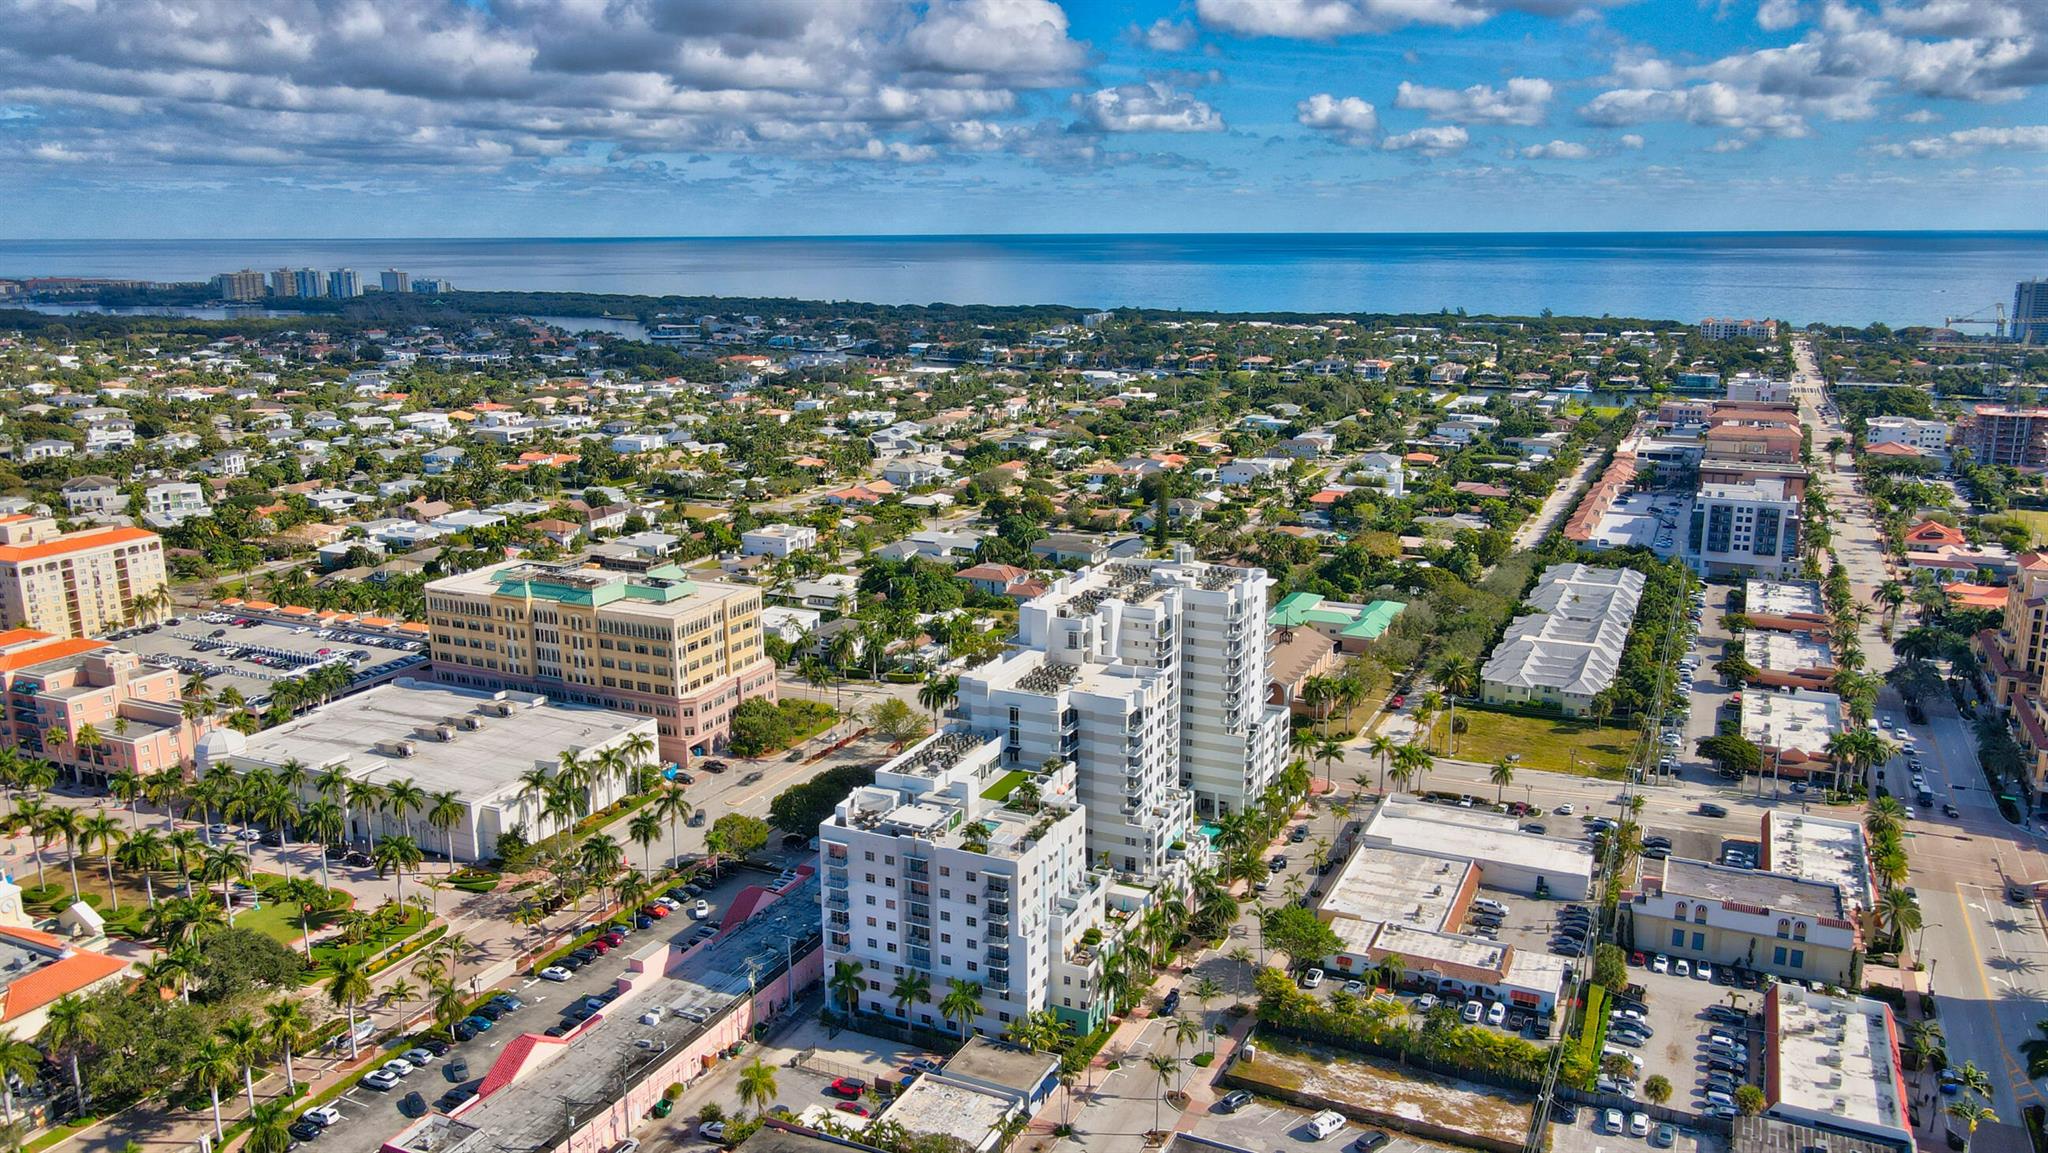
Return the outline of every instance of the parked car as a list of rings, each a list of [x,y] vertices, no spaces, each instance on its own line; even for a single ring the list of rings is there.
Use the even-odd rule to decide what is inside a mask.
[[[1623,1113],[1619,1109],[1609,1108],[1602,1113],[1602,1127],[1605,1131],[1616,1134],[1622,1133],[1624,1126]]]
[[[400,1079],[398,1075],[385,1068],[380,1068],[367,1074],[361,1079],[360,1084],[381,1092],[388,1091],[398,1083]]]
[[[1301,983],[1304,989],[1313,989],[1319,987],[1323,982],[1325,975],[1323,970],[1318,967],[1311,967],[1303,975]]]
[[[542,979],[553,982],[567,982],[573,974],[571,970],[560,965],[553,965],[540,970],[537,975]]]
[[[1636,1137],[1647,1137],[1652,1129],[1650,1119],[1646,1113],[1636,1112],[1630,1116],[1629,1127],[1630,1135]]]
[[[1217,1100],[1212,1107],[1212,1112],[1226,1114],[1234,1113],[1252,1102],[1253,1096],[1250,1092],[1243,1090],[1233,1090]]]

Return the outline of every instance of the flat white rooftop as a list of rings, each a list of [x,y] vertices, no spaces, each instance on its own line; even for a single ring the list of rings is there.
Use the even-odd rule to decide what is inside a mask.
[[[1828,644],[1807,633],[1783,632],[1764,629],[1751,629],[1745,635],[1745,654],[1750,663],[1765,671],[1784,673],[1835,668],[1833,654]]]
[[[1824,754],[1829,740],[1843,728],[1843,713],[1840,698],[1832,693],[1801,689],[1791,692],[1751,691],[1744,694],[1741,710],[1741,735],[1764,749],[1803,753],[1815,756]]]
[[[655,720],[523,693],[487,693],[403,680],[331,702],[273,729],[245,737],[225,729],[209,734],[202,744],[202,759],[211,764],[233,759],[277,766],[294,759],[314,771],[336,764],[348,765],[352,777],[382,783],[409,777],[429,793],[452,791],[468,802],[486,801],[517,785],[519,775],[536,766],[556,769],[561,752],[593,750],[641,729],[654,739]],[[402,756],[379,743],[408,741],[412,753]],[[440,740],[435,734],[436,727],[452,721],[452,739]],[[492,710],[495,702],[508,704],[510,715],[499,716]]]
[[[1810,581],[1775,581],[1751,578],[1746,584],[1744,605],[1746,613],[1768,615],[1826,614],[1819,583]]]
[[[1808,814],[1770,812],[1765,813],[1762,824],[1765,855],[1760,864],[1770,871],[1836,886],[1844,905],[1856,910],[1873,908],[1874,897],[1863,831],[1858,823]]]
[[[915,1079],[878,1118],[898,1124],[907,1132],[943,1134],[957,1138],[973,1149],[980,1149],[1011,1111],[1012,1103],[1001,1096],[969,1086],[948,1081],[942,1076],[925,1075]]]
[[[1911,1136],[1904,1086],[1899,1073],[1889,1009],[1881,1002],[1867,998],[1833,997],[1782,983],[1773,988],[1765,1015],[1774,1057],[1768,1067],[1773,1083],[1772,1112],[1880,1134]]]
[[[1365,844],[1399,848],[1476,862],[1483,870],[1490,866],[1504,866],[1544,875],[1590,878],[1595,867],[1591,849],[1585,842],[1520,832],[1514,819],[1501,814],[1428,803],[1395,796],[1383,803],[1368,825],[1363,840]]]
[[[1476,868],[1468,861],[1416,851],[1360,845],[1340,870],[1321,901],[1320,913],[1327,918],[1401,923],[1428,930],[1448,930],[1454,906]]]

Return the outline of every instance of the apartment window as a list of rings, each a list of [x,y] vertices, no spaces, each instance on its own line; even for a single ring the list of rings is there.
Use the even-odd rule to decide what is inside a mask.
[[[1693,921],[1697,924],[1703,924],[1706,922],[1707,912],[1706,906],[1700,905],[1694,909]]]
[[[1692,934],[1691,948],[1695,951],[1704,951],[1704,934],[1696,932]]]
[[[1795,949],[1790,952],[1790,966],[1795,969],[1803,970],[1805,963],[1805,955],[1804,950]]]
[[[871,862],[875,860],[875,854],[872,850],[864,852],[864,860]]]
[[[968,927],[976,927],[977,922],[975,917],[971,916],[966,918],[966,923]]]
[[[1773,957],[1773,964],[1778,967],[1782,968],[1785,966],[1787,958],[1787,951],[1785,947],[1780,946],[1774,948]]]
[[[945,944],[951,944],[951,937],[949,933],[940,933],[940,943]]]
[[[1685,933],[1683,929],[1675,928],[1671,930],[1671,947],[1676,948],[1682,947],[1684,944]]]
[[[1793,928],[1793,940],[1802,941],[1806,940],[1807,932],[1807,926],[1805,922],[1796,922]]]
[[[877,918],[873,916],[868,916],[866,919],[866,923],[868,927],[875,927],[877,923]]]
[[[939,917],[940,921],[945,922],[950,922],[950,912],[948,911],[942,910]]]
[[[1776,937],[1783,938],[1789,937],[1790,933],[1790,920],[1781,918],[1777,923],[1776,928]]]

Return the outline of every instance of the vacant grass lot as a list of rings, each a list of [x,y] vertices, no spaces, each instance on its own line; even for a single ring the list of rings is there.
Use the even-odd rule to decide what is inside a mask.
[[[2032,543],[2037,547],[2048,543],[2048,511],[2036,510],[2009,509],[1999,515],[2025,523],[2033,533]]]
[[[1532,769],[1620,779],[1624,776],[1635,746],[1635,733],[1615,723],[1597,727],[1593,722],[1553,717],[1535,717],[1462,706],[1456,715],[1467,724],[1467,731],[1457,735],[1451,755],[1460,760],[1490,763],[1518,753],[1517,769]],[[1450,726],[1449,716],[1441,716],[1433,723],[1431,749],[1443,751]]]

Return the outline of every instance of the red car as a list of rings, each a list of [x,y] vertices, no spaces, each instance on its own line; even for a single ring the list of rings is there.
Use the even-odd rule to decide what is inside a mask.
[[[600,955],[607,953],[613,946],[612,942],[606,938],[599,938],[590,942],[590,947]]]
[[[670,914],[670,910],[666,907],[659,904],[650,904],[639,909],[642,914],[658,920],[665,918]]]
[[[1389,708],[1398,710],[1404,706],[1406,699],[1404,694],[1397,694],[1389,701]]]
[[[826,1091],[834,1095],[851,1099],[857,1099],[866,1091],[866,1083],[860,1079],[841,1077],[831,1082]]]
[[[1643,966],[1648,962],[1645,953],[1637,951],[1630,954],[1629,963],[1634,966],[1639,967]]]
[[[840,1101],[835,1106],[836,1110],[853,1114],[863,1118],[871,1117],[870,1111],[866,1106],[854,1101]]]

